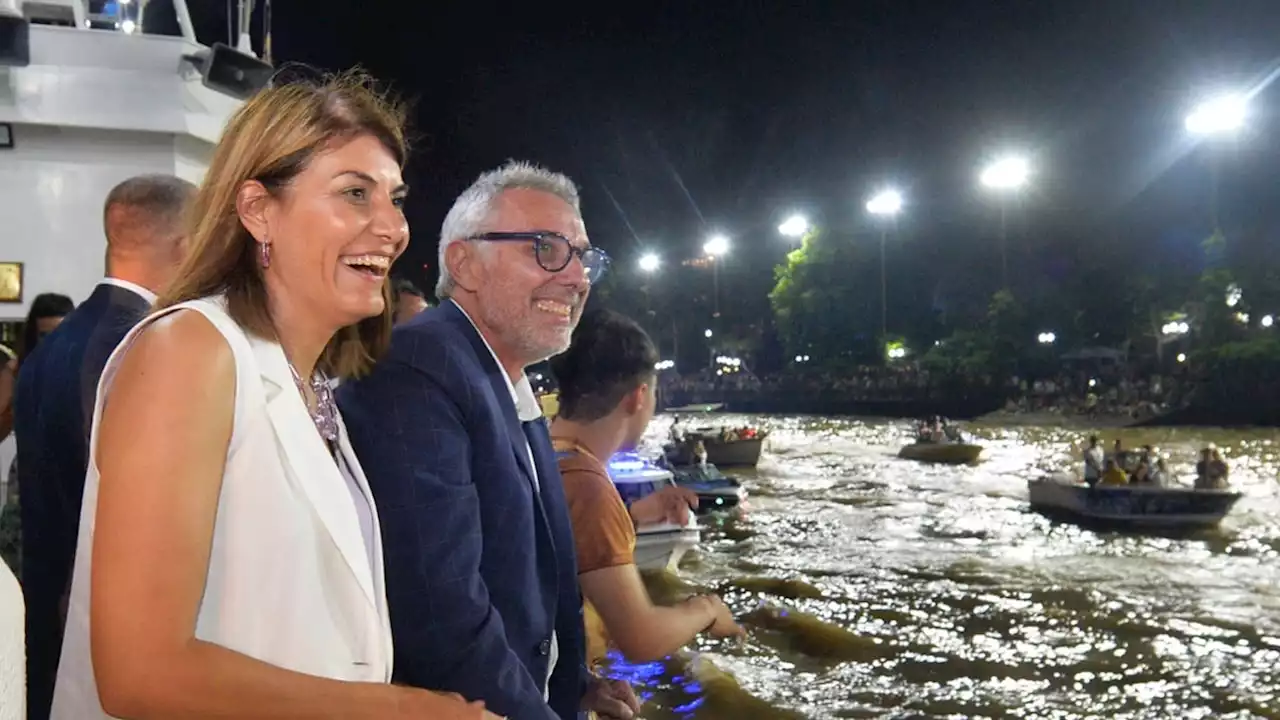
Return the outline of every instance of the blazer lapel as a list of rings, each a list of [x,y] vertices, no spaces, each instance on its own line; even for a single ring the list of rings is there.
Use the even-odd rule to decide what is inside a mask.
[[[372,576],[375,606],[378,610],[382,628],[382,646],[389,665],[394,652],[392,633],[389,620],[389,610],[386,596],[384,563],[381,528],[374,498],[356,454],[350,443],[344,420],[339,415],[339,448],[356,483],[372,509],[372,538],[374,545],[372,552],[374,563]]]
[[[371,605],[382,614],[386,611],[375,589],[375,582],[354,506],[344,480],[314,424],[298,391],[282,349],[277,343],[250,338],[263,380],[268,414],[288,469],[319,517]],[[368,496],[368,488],[342,427],[340,434],[340,447],[362,491]]]
[[[540,502],[536,470],[530,464],[528,444],[505,374],[505,370],[498,365],[493,352],[465,312],[453,300],[441,303],[439,311],[445,314],[447,319],[469,342],[484,371],[498,405],[501,409],[508,433],[510,443],[518,465],[529,484],[536,502]]]

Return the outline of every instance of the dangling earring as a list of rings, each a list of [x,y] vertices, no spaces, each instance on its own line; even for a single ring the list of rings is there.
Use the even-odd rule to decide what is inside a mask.
[[[270,240],[260,243],[260,259],[261,265],[264,269],[270,266],[271,253],[270,248]]]

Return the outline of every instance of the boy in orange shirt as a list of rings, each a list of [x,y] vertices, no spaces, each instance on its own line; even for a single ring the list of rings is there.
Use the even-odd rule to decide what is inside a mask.
[[[683,488],[669,487],[626,507],[607,473],[605,462],[618,451],[635,449],[654,413],[657,352],[648,336],[634,321],[606,310],[583,318],[574,332],[570,349],[550,362],[559,386],[559,411],[551,427],[575,535],[580,585],[584,596],[589,662],[599,663],[609,646],[618,648],[629,661],[651,661],[673,653],[703,631],[719,637],[740,636],[743,632],[723,602],[715,595],[701,595],[671,607],[653,605],[634,562],[635,524],[667,520],[684,523],[697,495]]]

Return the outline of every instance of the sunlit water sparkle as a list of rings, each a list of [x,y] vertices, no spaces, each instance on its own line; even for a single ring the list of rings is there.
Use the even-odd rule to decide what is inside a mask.
[[[772,433],[758,470],[741,473],[751,494],[744,517],[709,522],[702,549],[682,565],[680,578],[694,586],[719,590],[737,614],[747,613],[763,603],[802,611],[850,631],[869,643],[868,657],[852,661],[810,656],[786,644],[785,634],[756,628],[742,644],[702,640],[696,649],[737,680],[756,705],[717,702],[693,677],[685,660],[622,668],[648,698],[643,717],[745,720],[781,716],[823,718],[1210,718],[1280,717],[1280,488],[1280,432],[1194,428],[1102,432],[1106,445],[1118,434],[1129,448],[1151,443],[1167,456],[1174,473],[1189,482],[1199,447],[1214,441],[1231,464],[1233,484],[1246,495],[1219,529],[1180,539],[1099,533],[1051,521],[1026,510],[1026,480],[1075,467],[1086,433],[1061,429],[970,427],[986,450],[977,465],[954,467],[899,460],[896,451],[912,439],[908,422],[802,417],[707,416],[706,423],[766,426]],[[821,592],[787,598],[728,586],[737,579],[798,579]],[[655,451],[670,421],[659,417],[650,429],[646,447]]]

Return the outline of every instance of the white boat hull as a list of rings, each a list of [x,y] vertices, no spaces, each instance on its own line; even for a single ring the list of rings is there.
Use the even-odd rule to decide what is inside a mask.
[[[691,550],[697,547],[700,541],[700,529],[694,524],[683,527],[668,525],[638,528],[634,557],[636,566],[642,570],[666,570],[675,571],[683,557]]]

